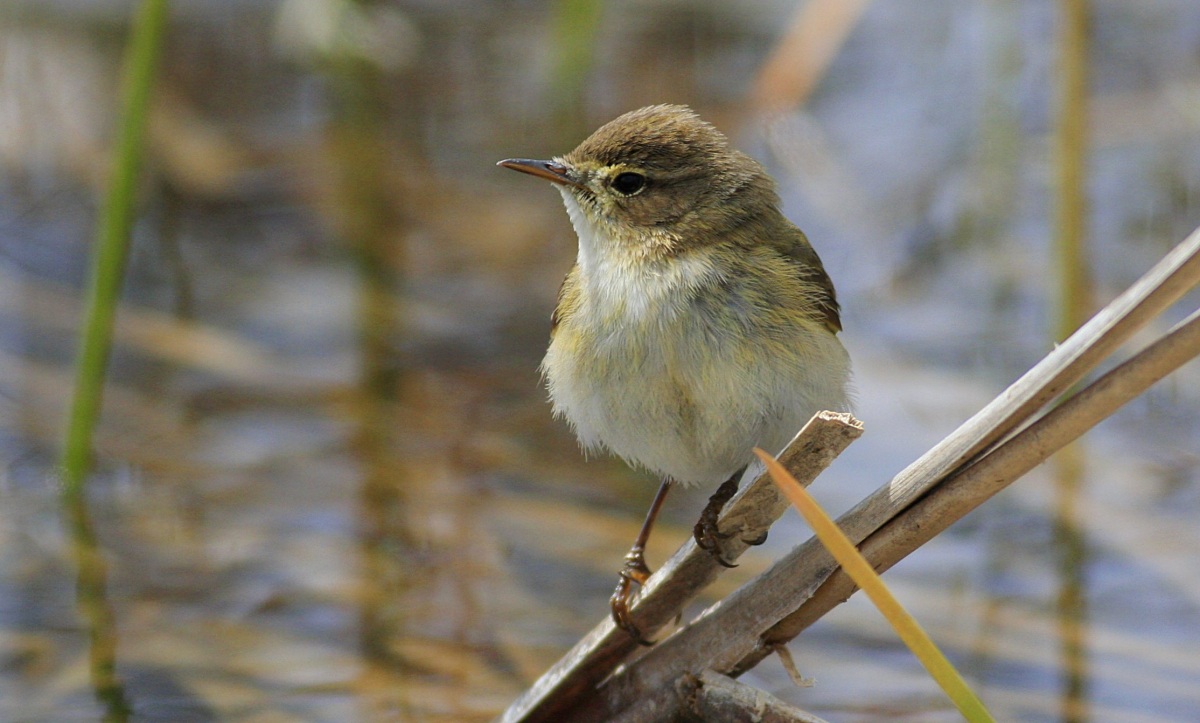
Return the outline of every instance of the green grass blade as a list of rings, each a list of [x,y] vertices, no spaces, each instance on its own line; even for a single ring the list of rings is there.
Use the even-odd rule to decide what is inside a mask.
[[[129,238],[131,233],[136,182],[140,162],[149,101],[166,22],[167,0],[143,0],[135,18],[123,68],[122,113],[107,193],[99,220],[79,351],[77,356],[75,388],[68,419],[62,461],[64,493],[72,497],[79,494],[90,463],[93,432],[98,419],[117,303],[121,287]]]

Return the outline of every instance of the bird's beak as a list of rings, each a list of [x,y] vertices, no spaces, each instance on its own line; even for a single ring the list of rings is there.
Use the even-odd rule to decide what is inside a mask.
[[[521,159],[506,159],[497,163],[498,166],[529,174],[562,185],[578,187],[582,187],[581,183],[574,179],[571,174],[572,168],[556,161]]]

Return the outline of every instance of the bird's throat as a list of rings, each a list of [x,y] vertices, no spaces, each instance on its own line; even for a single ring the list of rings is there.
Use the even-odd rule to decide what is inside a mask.
[[[651,315],[671,315],[684,305],[697,288],[711,282],[716,274],[706,251],[698,249],[682,254],[662,252],[666,245],[651,238],[626,238],[608,227],[591,219],[570,190],[560,188],[571,221],[578,238],[577,262],[583,307],[593,314],[610,319],[622,317],[630,321],[644,320]]]

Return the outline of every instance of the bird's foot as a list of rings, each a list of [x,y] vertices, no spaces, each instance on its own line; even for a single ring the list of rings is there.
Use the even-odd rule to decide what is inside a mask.
[[[623,630],[641,645],[650,646],[654,642],[646,640],[632,620],[630,608],[633,584],[643,585],[649,578],[651,571],[645,561],[644,550],[641,546],[635,545],[626,556],[624,565],[619,574],[620,580],[610,600],[612,618],[617,627]]]
[[[694,537],[698,546],[709,553],[720,565],[729,568],[738,566],[727,560],[721,547],[721,543],[733,535],[720,532],[718,525],[719,516],[725,504],[737,493],[739,473],[722,484],[710,498],[693,529]]]

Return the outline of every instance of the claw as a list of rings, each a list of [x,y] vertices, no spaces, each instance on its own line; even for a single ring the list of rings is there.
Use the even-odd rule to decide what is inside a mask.
[[[722,484],[710,498],[693,529],[694,537],[698,546],[702,549],[709,552],[716,561],[721,565],[728,568],[736,567],[736,564],[730,562],[725,559],[720,548],[720,542],[731,538],[735,533],[722,533],[717,526],[720,513],[726,503],[736,494],[739,472]]]
[[[615,625],[626,632],[641,645],[650,646],[654,643],[645,639],[641,632],[633,622],[629,606],[633,584],[642,585],[649,577],[651,572],[645,562],[643,551],[635,547],[626,555],[625,565],[619,573],[620,579],[610,601],[611,614]]]
[[[644,550],[653,525],[671,484],[671,480],[667,477],[662,482],[647,514],[646,518],[635,542],[626,556],[618,584],[610,600],[611,615],[615,625],[626,632],[641,645],[651,646],[653,642],[645,639],[633,621],[630,609],[630,601],[633,584],[643,585],[649,578],[652,572],[645,561]]]

